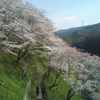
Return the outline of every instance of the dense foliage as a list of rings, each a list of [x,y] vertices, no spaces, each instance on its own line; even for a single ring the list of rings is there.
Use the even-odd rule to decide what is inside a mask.
[[[73,42],[72,46],[74,46],[80,49],[83,49],[84,52],[88,52],[92,54],[93,55],[94,54],[100,56],[100,45],[99,47],[100,41],[100,34],[91,34],[93,35],[89,35],[81,37],[80,37],[74,40],[75,39],[72,40]]]
[[[100,45],[99,47],[100,39],[100,29],[99,31],[100,27],[100,24],[96,24],[94,25],[88,26],[83,29],[84,30],[77,31],[73,33],[68,37],[64,37],[63,39],[69,43],[72,45],[70,46],[76,47],[83,50],[84,52],[88,52],[92,54],[93,55],[94,54],[100,56]]]

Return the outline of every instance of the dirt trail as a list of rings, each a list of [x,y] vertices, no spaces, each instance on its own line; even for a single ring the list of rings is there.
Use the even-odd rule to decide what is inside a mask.
[[[27,82],[26,90],[26,94],[23,100],[29,100],[30,96],[29,97],[31,85],[31,80],[30,78],[28,84]]]
[[[38,85],[37,83],[38,91],[38,95],[36,96],[36,100],[44,100],[43,95],[43,87],[44,89],[43,84],[44,78],[48,70],[45,70],[45,72],[43,72],[42,76],[41,74],[38,80]],[[38,67],[34,69],[30,78],[26,86],[26,92],[25,96],[23,100],[29,100],[30,98],[30,92],[32,79],[35,77],[33,76],[37,74],[36,73],[40,71],[41,67],[40,65],[39,67]]]
[[[38,83],[39,93],[36,100],[44,100],[43,93],[44,95],[43,91],[43,87],[44,89],[43,84],[44,78],[48,70],[46,70],[40,77]]]

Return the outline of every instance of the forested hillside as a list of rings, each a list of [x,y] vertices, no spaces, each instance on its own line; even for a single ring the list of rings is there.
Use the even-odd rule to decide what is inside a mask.
[[[92,55],[95,54],[99,56],[100,56],[100,45],[99,47],[100,41],[100,23],[92,25],[86,27],[82,30],[81,31],[77,31],[73,33],[68,37],[64,37],[64,40],[70,43],[72,47],[73,46],[74,46],[78,48],[83,50],[85,52],[91,53]]]
[[[82,27],[78,27],[68,28],[70,29],[59,30],[55,32],[55,35],[63,37],[70,36],[73,32],[84,29],[86,26],[80,26]]]
[[[100,76],[100,58],[97,56],[92,56],[87,53],[80,52],[80,51],[75,48],[70,47],[68,43],[63,41],[63,40],[54,34],[54,28],[52,25],[51,21],[47,18],[45,17],[44,12],[43,10],[39,10],[34,6],[28,3],[24,3],[20,0],[0,0],[0,100],[90,100],[99,100],[100,98],[100,90],[99,83],[97,80]]]

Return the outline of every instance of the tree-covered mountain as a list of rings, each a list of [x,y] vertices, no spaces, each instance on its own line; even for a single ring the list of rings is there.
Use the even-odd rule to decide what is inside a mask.
[[[95,34],[99,34],[100,32],[100,23],[96,24],[87,26],[83,29],[82,30],[78,30],[74,32],[69,36],[73,37],[78,37],[83,35],[84,37],[84,35]]]
[[[80,49],[83,49],[84,52],[88,52],[92,54],[96,54],[96,55],[100,56],[100,45],[99,47],[100,41],[100,23],[92,25],[89,26],[86,26],[84,29],[80,30],[77,31],[73,33],[68,37],[64,37],[63,39],[71,44],[71,45]]]
[[[55,32],[55,35],[59,36],[64,37],[71,35],[73,32],[84,29],[85,27],[86,26],[82,26],[80,27],[75,27],[63,30],[59,30]]]

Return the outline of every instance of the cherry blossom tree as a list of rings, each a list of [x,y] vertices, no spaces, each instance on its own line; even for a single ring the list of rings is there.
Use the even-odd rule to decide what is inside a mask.
[[[53,34],[53,28],[51,22],[43,15],[44,11],[43,10],[39,10],[34,6],[28,3],[24,4],[21,0],[1,0],[0,3],[0,8],[1,6],[0,13],[0,51],[5,51],[15,55],[18,55],[17,60],[17,61],[24,57],[26,53],[25,53],[28,49],[28,53],[29,51],[31,55],[33,49],[34,51],[34,46],[36,43],[37,42],[41,44],[42,45],[44,45],[45,41],[43,40],[47,39],[47,36],[49,39],[50,34]],[[17,48],[19,49],[16,49]]]
[[[89,54],[80,52],[75,48],[70,47],[68,44],[58,37],[54,35],[54,28],[51,21],[44,16],[44,12],[43,10],[39,10],[34,6],[28,3],[23,3],[22,0],[0,0],[0,51],[2,51],[2,50],[17,56],[16,61],[18,62],[22,59],[26,59],[34,55],[34,53],[40,52],[41,56],[47,59],[47,61],[43,63],[44,66],[48,68],[48,74],[49,76],[51,69],[55,70],[57,73],[54,79],[54,80],[53,84],[48,88],[50,88],[57,85],[56,81],[59,76],[63,77],[63,78],[66,82],[67,85],[69,85],[69,89],[67,95],[66,100],[70,100],[73,96],[80,92],[81,92],[91,97],[95,100],[99,100],[99,89],[97,92],[96,90],[98,86],[98,82],[94,79],[99,77],[100,69],[100,58],[96,56],[90,56]],[[39,44],[39,46],[36,45]]]
[[[67,94],[66,100],[69,100],[74,96],[81,92],[82,93],[87,96],[90,97],[95,100],[98,100],[100,91],[98,89],[98,80],[97,82],[93,74],[93,73],[89,68],[90,65],[94,66],[93,65],[93,63],[90,63],[91,59],[94,59],[91,61],[95,62],[94,67],[96,67],[96,62],[97,62],[93,57],[92,55],[91,57],[92,58],[88,60],[88,56],[89,57],[91,56],[90,55],[86,53],[82,53],[78,51],[74,48],[72,48],[65,44],[64,43],[63,41],[59,43],[59,38],[57,42],[56,43],[56,47],[55,45],[51,46],[53,48],[50,48],[50,46],[47,47],[48,51],[49,49],[48,55],[54,55],[51,58],[49,65],[50,64],[49,66],[54,68],[58,70],[60,69],[60,72],[62,72],[60,75],[63,77],[69,87],[70,87]],[[62,43],[62,46],[59,46],[60,43]],[[97,99],[96,96],[96,95],[98,95]],[[54,86],[54,85],[55,84],[51,85]],[[97,64],[98,66],[98,63]],[[62,74],[63,73],[63,76]]]

